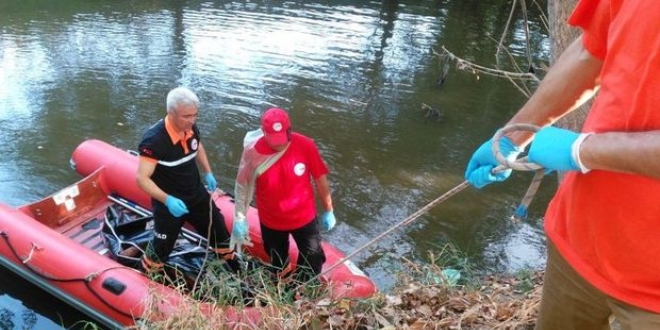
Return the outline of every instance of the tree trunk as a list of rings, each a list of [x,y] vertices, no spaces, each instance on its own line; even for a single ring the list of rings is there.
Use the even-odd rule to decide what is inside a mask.
[[[572,27],[567,24],[567,20],[578,0],[548,0],[548,16],[550,28],[551,50],[551,64],[555,61],[564,49],[578,37],[581,32],[579,28]],[[557,122],[557,126],[562,127],[576,131],[580,131],[592,102],[588,101],[570,114],[561,119]]]

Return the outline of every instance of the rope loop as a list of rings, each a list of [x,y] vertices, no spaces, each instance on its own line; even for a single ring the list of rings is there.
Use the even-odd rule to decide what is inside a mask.
[[[492,149],[494,155],[498,162],[504,166],[511,169],[521,171],[535,171],[544,168],[535,163],[528,162],[528,161],[526,156],[512,160],[506,158],[501,154],[500,141],[504,134],[516,131],[529,131],[534,133],[539,131],[541,127],[531,124],[520,123],[518,124],[513,124],[505,126],[497,131],[493,138]]]
[[[32,242],[32,247],[26,259],[22,260],[22,263],[25,264],[29,262],[32,258],[35,251],[37,251],[38,252],[43,250],[43,248],[42,248],[36,244],[37,243]]]
[[[85,278],[85,282],[90,282],[92,281],[100,275],[100,273],[96,272],[95,272],[88,274]]]
[[[534,171],[535,174],[521,202],[517,208],[513,216],[513,220],[521,220],[527,218],[527,211],[538,190],[542,179],[545,174],[545,169],[538,164],[527,161],[529,157],[525,156],[519,158],[510,160],[506,158],[501,154],[500,141],[504,134],[516,131],[528,131],[534,133],[539,131],[540,127],[536,125],[523,123],[518,123],[505,126],[497,131],[493,138],[492,149],[494,156],[500,164],[495,170],[499,170],[502,167],[520,171]]]

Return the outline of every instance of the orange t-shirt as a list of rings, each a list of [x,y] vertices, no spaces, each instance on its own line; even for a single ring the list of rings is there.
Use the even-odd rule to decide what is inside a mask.
[[[586,174],[569,172],[549,206],[545,216],[545,229],[548,236],[569,263],[592,284],[612,297],[653,312],[660,312],[660,180],[647,177],[599,170],[594,170]],[[583,44],[588,51],[603,61],[600,91],[584,125],[583,132],[638,131],[660,130],[660,17],[660,1],[656,0],[583,0],[578,4],[568,22],[584,30]]]

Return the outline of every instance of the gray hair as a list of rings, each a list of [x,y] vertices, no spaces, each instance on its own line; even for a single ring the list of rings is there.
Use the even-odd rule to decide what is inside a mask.
[[[171,113],[175,112],[178,107],[182,105],[193,105],[197,107],[199,106],[199,100],[196,94],[189,89],[185,87],[178,87],[173,89],[168,93],[166,101],[167,113]]]

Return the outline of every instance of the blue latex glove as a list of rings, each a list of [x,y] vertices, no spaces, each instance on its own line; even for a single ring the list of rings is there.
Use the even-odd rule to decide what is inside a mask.
[[[233,226],[229,246],[229,248],[240,254],[243,246],[252,246],[254,245],[250,242],[250,238],[248,232],[248,226],[247,222],[245,218],[238,218],[233,221]]]
[[[492,138],[479,147],[475,152],[469,162],[464,176],[466,180],[476,188],[481,188],[494,182],[501,182],[507,179],[511,175],[512,169],[500,171],[492,174],[492,170],[500,164],[495,157],[492,151]],[[513,161],[520,154],[522,150],[513,144],[509,138],[503,136],[500,140],[500,150],[503,157]]]
[[[546,169],[546,173],[554,170],[561,171],[581,170],[572,153],[572,148],[574,143],[580,134],[571,131],[550,126],[542,129],[537,132],[533,140],[528,153],[528,160],[541,166]]]
[[[322,214],[321,219],[321,229],[324,231],[329,231],[334,227],[336,223],[336,219],[334,215],[333,211],[327,211]]]
[[[214,177],[212,172],[207,172],[204,177],[206,182],[207,188],[209,191],[213,192],[216,190],[217,186],[217,182],[215,178]]]
[[[179,217],[187,213],[188,213],[188,209],[183,201],[177,198],[170,195],[168,195],[165,200],[165,204],[167,207],[170,213],[176,217]]]

